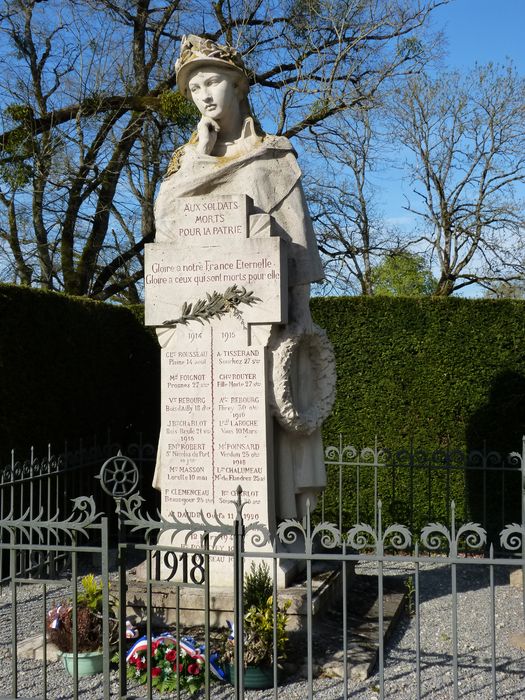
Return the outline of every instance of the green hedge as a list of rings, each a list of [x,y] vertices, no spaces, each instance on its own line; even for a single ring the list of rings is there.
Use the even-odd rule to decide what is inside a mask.
[[[62,446],[64,440],[95,435],[104,436],[109,428],[116,439],[135,437],[139,431],[151,438],[157,434],[159,415],[158,346],[151,334],[145,332],[135,314],[126,308],[10,285],[0,285],[0,454],[5,461],[11,448],[25,448],[32,444],[41,449],[49,442]]]
[[[411,441],[417,449],[477,449],[486,444],[505,453],[519,449],[525,429],[525,302],[515,301],[379,298],[316,298],[311,301],[314,319],[327,330],[336,350],[339,391],[333,413],[324,426],[325,445],[338,444],[340,432],[347,443],[359,448],[373,445],[376,435],[381,446],[396,449],[408,447]],[[112,430],[117,437],[134,439],[139,431],[155,441],[159,422],[159,350],[154,335],[143,327],[143,307],[126,308],[8,285],[0,285],[0,456],[4,460],[11,448],[36,446]],[[406,469],[398,469],[394,480],[391,472],[378,474],[379,495],[385,500],[385,520],[409,520],[407,493],[422,518],[446,519],[449,499],[456,498],[459,518],[480,518],[480,473],[474,471],[465,479],[463,472],[443,471],[432,478],[432,496],[429,500],[427,469],[414,469],[410,480]],[[374,515],[373,474],[362,469],[360,519],[372,522]],[[345,476],[345,512],[351,521],[356,515],[355,473],[350,469]],[[510,489],[515,505],[521,490],[509,480],[506,487],[488,479],[489,503],[502,500]],[[337,517],[337,481],[332,473],[326,501],[328,517]]]
[[[373,298],[316,298],[311,301],[315,321],[327,330],[337,356],[338,392],[334,411],[323,427],[325,445],[338,444],[340,432],[347,443],[357,447],[372,446],[376,435],[381,446],[397,449],[409,447],[411,440],[415,447],[433,450],[437,448],[467,450],[483,448],[483,441],[489,447],[506,453],[521,449],[522,436],[525,432],[525,302],[511,300],[419,299],[377,297]],[[386,520],[404,519],[396,510],[411,488],[416,489],[415,508],[428,517],[447,519],[448,499],[456,498],[459,519],[483,517],[480,485],[482,478],[480,472],[443,471],[434,477],[433,494],[429,504],[426,470],[415,471],[409,484],[407,470],[398,470],[397,496],[389,504]],[[506,517],[515,517],[519,502],[518,483],[512,474],[507,481],[507,508]],[[487,509],[503,498],[501,477],[490,477],[487,484]],[[360,515],[369,521],[373,513],[373,486],[370,478],[362,483],[366,504]],[[335,517],[337,484],[332,473],[327,497],[328,516]],[[355,514],[355,495],[349,481],[344,499],[347,511]],[[380,495],[392,493],[392,475],[380,474]]]

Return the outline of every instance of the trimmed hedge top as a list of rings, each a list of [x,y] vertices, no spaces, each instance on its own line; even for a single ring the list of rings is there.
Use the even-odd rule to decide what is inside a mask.
[[[5,460],[8,449],[36,445],[41,449],[49,442],[63,444],[64,439],[105,434],[110,428],[116,437],[141,431],[154,436],[158,424],[159,405],[158,366],[159,359],[158,346],[153,337],[143,329],[134,314],[126,308],[12,285],[0,285],[0,452]]]
[[[410,440],[422,447],[479,448],[485,438],[488,445],[497,449],[519,449],[525,429],[525,302],[512,300],[375,298],[316,298],[311,301],[314,320],[326,329],[335,349],[337,359],[338,393],[335,409],[324,427],[325,443],[337,444],[339,432],[355,446],[372,445],[376,434],[384,446],[404,446]]]

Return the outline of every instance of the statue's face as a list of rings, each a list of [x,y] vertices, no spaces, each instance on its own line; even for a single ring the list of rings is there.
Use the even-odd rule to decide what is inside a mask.
[[[239,116],[239,91],[237,87],[235,74],[231,71],[217,67],[211,67],[208,69],[204,68],[196,71],[192,74],[188,82],[188,89],[194,103],[202,116],[207,116],[219,122],[233,120]]]

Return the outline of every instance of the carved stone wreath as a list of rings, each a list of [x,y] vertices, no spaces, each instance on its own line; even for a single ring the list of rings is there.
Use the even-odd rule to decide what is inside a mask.
[[[283,428],[288,431],[308,435],[320,427],[331,411],[335,399],[336,383],[336,372],[334,351],[325,331],[314,324],[311,333],[305,333],[292,324],[270,341],[272,373],[272,379],[270,383],[270,397],[272,413]],[[315,384],[312,393],[316,398],[306,410],[300,410],[295,404],[291,379],[294,360],[301,349],[306,349],[310,358],[311,372],[309,379]]]

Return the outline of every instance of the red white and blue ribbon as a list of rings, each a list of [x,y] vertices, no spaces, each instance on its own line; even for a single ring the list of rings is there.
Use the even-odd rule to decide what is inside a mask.
[[[200,660],[204,663],[205,657],[205,649],[204,645],[197,645],[194,639],[190,637],[181,637],[179,643],[174,636],[167,632],[157,636],[152,636],[151,644],[171,644],[197,661]],[[147,653],[148,641],[147,636],[143,636],[134,643],[130,649],[126,657],[126,662],[129,663],[130,659],[136,654],[143,651]],[[219,655],[216,653],[212,653],[209,660],[210,671],[220,680],[225,680],[225,674],[219,664]]]

